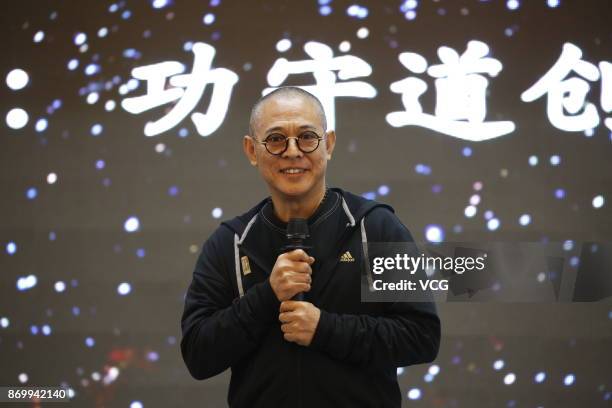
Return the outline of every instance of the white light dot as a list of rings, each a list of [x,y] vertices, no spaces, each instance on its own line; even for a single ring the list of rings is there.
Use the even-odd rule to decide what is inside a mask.
[[[405,0],[402,6],[402,10],[409,9],[413,9],[417,8],[418,4],[418,1],[416,0]]]
[[[98,71],[99,73],[100,68],[98,65],[91,63],[92,64],[88,64],[85,68],[85,74],[89,76],[96,74]]]
[[[529,157],[528,161],[530,166],[536,166],[538,163],[538,157],[534,155],[533,155]]]
[[[99,381],[101,379],[101,375],[97,372],[93,372],[91,375],[92,380],[97,381]]]
[[[139,401],[134,401],[130,404],[130,408],[143,408],[143,404]]]
[[[91,348],[92,347],[95,345],[95,340],[91,337],[87,337],[85,340],[85,342],[86,346]]]
[[[433,376],[437,375],[440,371],[440,367],[439,366],[434,364],[429,367],[428,372],[430,374]]]
[[[464,211],[464,214],[467,218],[471,218],[475,216],[477,212],[477,208],[475,206],[471,205],[468,206],[467,205]]]
[[[584,132],[585,136],[588,137],[592,137],[594,134],[594,129],[590,128],[591,129],[586,129]]]
[[[565,386],[570,386],[574,383],[575,379],[575,377],[573,374],[569,374],[565,376],[564,381],[563,381]]]
[[[425,234],[426,239],[430,242],[442,242],[444,238],[444,232],[442,228],[440,226],[436,225],[430,225],[426,227]]]
[[[567,240],[563,242],[563,249],[566,251],[570,251],[572,250],[574,246],[574,242],[571,240]]]
[[[1,318],[0,319],[0,327],[5,328],[7,328],[9,326],[10,322],[8,318],[4,317],[3,317]]]
[[[158,153],[162,153],[165,149],[166,148],[165,144],[161,143],[159,143],[155,145],[155,151]]]
[[[538,372],[535,376],[534,378],[535,382],[540,383],[542,383],[546,378],[546,374],[543,372]]]
[[[382,196],[385,196],[389,194],[390,190],[390,188],[386,185],[381,185],[378,189],[378,194]]]
[[[135,89],[139,86],[139,82],[137,79],[133,78],[131,78],[126,84],[127,88],[131,91]]]
[[[97,35],[102,38],[106,36],[108,33],[108,29],[105,27],[103,27],[99,29]]]
[[[39,43],[44,40],[45,34],[44,32],[39,30],[35,35],[34,34],[33,40],[35,43]]]
[[[492,218],[487,221],[487,228],[491,231],[497,230],[498,229],[500,225],[500,221],[496,218]]]
[[[285,52],[291,48],[292,44],[292,42],[288,39],[285,38],[278,41],[276,45],[276,48],[278,52]]]
[[[481,199],[480,195],[476,194],[475,194],[471,196],[469,202],[470,200],[470,204],[475,206],[479,204],[481,200]]]
[[[556,166],[560,164],[561,160],[560,156],[558,155],[552,155],[550,158],[550,164],[554,166]]]
[[[37,120],[35,124],[35,130],[38,132],[42,132],[47,129],[48,123],[47,119],[43,118],[41,118]]]
[[[99,94],[96,92],[93,92],[89,93],[86,99],[86,102],[89,104],[94,104],[98,101],[99,97]]]
[[[522,226],[526,226],[530,224],[531,220],[531,216],[528,214],[522,214],[519,219],[519,224]]]
[[[59,293],[64,292],[66,288],[66,286],[64,282],[62,281],[57,281],[54,285],[55,291]]]
[[[116,367],[113,366],[108,369],[106,374],[103,380],[104,384],[108,385],[115,381],[119,375],[120,374],[120,370]]]
[[[537,280],[539,283],[543,283],[546,279],[546,274],[544,272],[540,272],[537,276]]]
[[[420,389],[416,388],[412,388],[408,393],[407,395],[410,400],[415,400],[420,399],[421,395],[421,393]]]
[[[87,39],[87,35],[85,33],[79,32],[74,37],[74,44],[78,46],[84,44]]]
[[[503,360],[499,359],[495,361],[493,365],[493,368],[498,371],[502,369],[504,369],[503,368],[505,364]]]
[[[406,370],[402,367],[397,367],[396,374],[397,376],[401,376],[404,372]]]
[[[597,195],[599,196],[594,197],[592,201],[592,203],[593,207],[597,209],[602,207],[604,205],[605,201],[604,197],[601,195]]]
[[[29,76],[26,71],[18,68],[12,70],[7,74],[6,78],[6,82],[9,88],[13,90],[19,90],[23,88],[28,84],[29,80]]]
[[[28,375],[25,373],[21,373],[20,375],[19,373],[18,379],[22,384],[27,382],[28,380]]]
[[[6,246],[6,250],[9,255],[13,255],[17,250],[17,245],[13,242],[8,242]]]
[[[504,377],[504,381],[503,379],[505,385],[510,385],[514,383],[516,379],[516,375],[513,373],[509,373]]]
[[[518,8],[520,4],[518,0],[508,0],[507,3],[507,8],[511,10],[515,10]]]
[[[552,8],[558,7],[560,3],[560,0],[547,0],[547,5]]]
[[[48,325],[43,325],[41,329],[44,336],[48,336],[50,335],[52,331],[50,326]]]
[[[91,133],[93,136],[97,136],[101,134],[103,130],[103,126],[100,124],[94,124],[91,128]]]
[[[218,219],[223,215],[223,212],[221,208],[217,207],[213,209],[211,213],[213,218]]]
[[[357,33],[357,37],[361,39],[364,39],[368,37],[369,35],[369,29],[365,27],[362,27],[358,29]]]
[[[105,107],[104,105],[106,111],[112,111],[115,109],[116,105],[115,101],[113,100],[108,100],[107,102],[106,100]]]
[[[203,23],[207,25],[211,25],[215,20],[215,15],[211,13],[207,13],[203,18]]]
[[[18,278],[17,283],[17,289],[21,291],[24,291],[33,288],[37,283],[37,277],[34,275],[29,275],[27,276]]]
[[[72,59],[68,61],[67,68],[70,70],[74,70],[78,67],[79,63],[77,59]]]
[[[13,129],[20,129],[24,127],[27,123],[29,119],[27,112],[23,109],[19,108],[13,108],[7,113],[6,118],[6,122],[9,127]]]
[[[123,296],[128,295],[131,291],[131,286],[129,283],[125,282],[122,283],[117,286],[117,290],[118,294]]]
[[[408,10],[404,15],[407,20],[414,20],[416,17],[416,12],[413,10]]]
[[[169,0],[154,0],[152,3],[153,8],[160,9],[166,7],[168,4],[169,6]]]
[[[126,232],[130,232],[129,233],[138,231],[140,227],[140,223],[138,218],[134,216],[132,216],[127,219],[124,224],[124,228]]]
[[[339,50],[342,52],[346,52],[350,51],[351,47],[351,45],[349,41],[342,41],[339,46]]]

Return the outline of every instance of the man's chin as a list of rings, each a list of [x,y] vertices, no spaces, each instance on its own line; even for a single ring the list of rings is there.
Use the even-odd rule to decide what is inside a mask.
[[[306,196],[312,190],[312,186],[305,184],[307,183],[291,184],[283,183],[280,185],[276,185],[272,187],[275,190],[282,195],[290,199],[297,199]]]

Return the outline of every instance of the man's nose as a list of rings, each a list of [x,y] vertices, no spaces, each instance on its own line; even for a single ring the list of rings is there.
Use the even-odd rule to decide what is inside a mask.
[[[287,140],[287,144],[288,142],[287,148],[283,154],[283,157],[292,158],[297,157],[301,157],[304,153],[299,149],[297,139],[295,138],[290,138]]]

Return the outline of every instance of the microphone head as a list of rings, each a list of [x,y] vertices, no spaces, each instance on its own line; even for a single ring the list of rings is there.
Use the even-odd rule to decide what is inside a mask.
[[[307,220],[303,218],[290,218],[287,227],[286,235],[289,240],[301,239],[305,239],[309,237],[309,230]]]

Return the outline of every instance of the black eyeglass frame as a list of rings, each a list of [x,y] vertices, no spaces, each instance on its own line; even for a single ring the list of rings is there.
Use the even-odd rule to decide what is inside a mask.
[[[278,153],[272,153],[269,149],[267,144],[270,142],[266,140],[272,135],[267,136],[264,141],[260,141],[254,138],[256,143],[264,145],[268,153],[275,156],[279,156],[286,152],[289,146],[289,139],[295,139],[297,148],[302,152],[306,154],[311,153],[317,150],[319,146],[321,141],[325,138],[313,132],[311,132],[317,136],[317,144],[312,150],[306,151],[301,148],[299,141],[300,137],[298,136],[288,137],[283,135],[285,138],[285,148]]]

